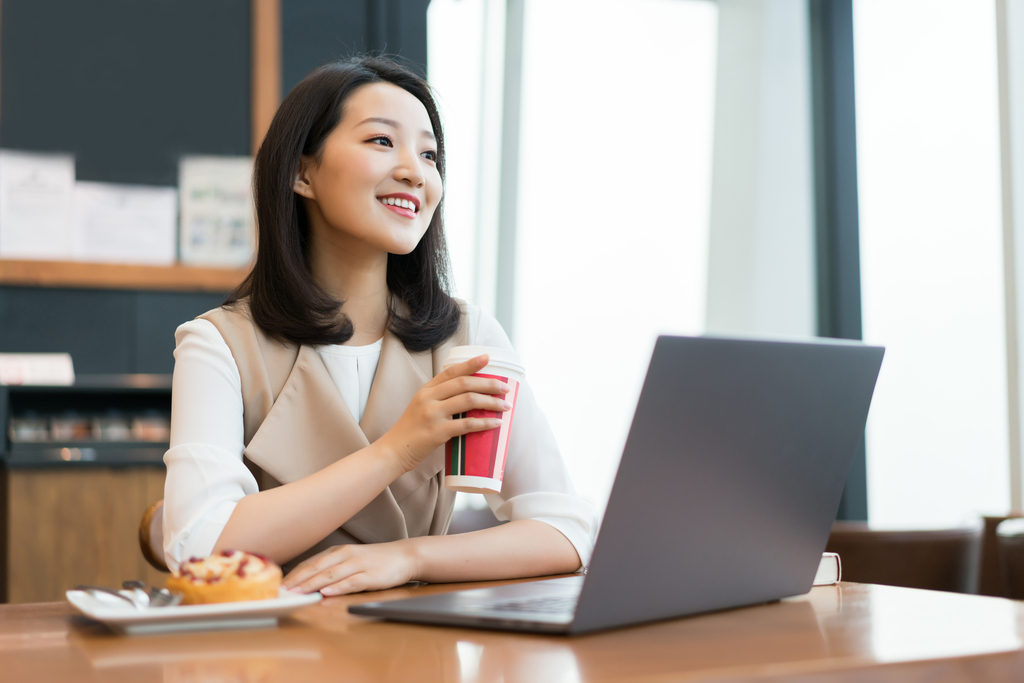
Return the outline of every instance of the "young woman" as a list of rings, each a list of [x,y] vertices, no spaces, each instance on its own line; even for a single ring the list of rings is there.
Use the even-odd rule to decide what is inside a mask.
[[[293,568],[284,579],[291,590],[329,595],[391,587],[413,580],[436,582],[495,579],[572,572],[587,564],[596,527],[595,510],[576,496],[549,427],[526,381],[520,388],[501,493],[486,497],[496,516],[509,524],[467,534],[445,536],[456,495],[444,488],[443,444],[453,436],[493,428],[496,420],[451,417],[472,409],[507,410],[502,382],[471,376],[488,363],[485,355],[441,371],[451,346],[469,344],[512,349],[495,319],[450,297],[442,217],[444,146],[439,117],[427,83],[388,59],[365,57],[318,67],[285,98],[256,157],[254,180],[259,246],[253,271],[225,305],[177,329],[170,448],[166,455],[164,530],[166,561],[172,570],[187,558],[234,547],[260,553]]]

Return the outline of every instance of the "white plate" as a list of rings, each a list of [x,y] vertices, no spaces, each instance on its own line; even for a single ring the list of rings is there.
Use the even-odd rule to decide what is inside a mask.
[[[137,609],[114,596],[98,597],[103,594],[91,594],[84,591],[70,590],[65,593],[68,601],[83,614],[106,625],[114,630],[130,634],[142,634],[184,631],[263,628],[276,626],[278,618],[292,612],[301,607],[317,603],[322,599],[321,593],[295,594],[281,588],[277,599]]]

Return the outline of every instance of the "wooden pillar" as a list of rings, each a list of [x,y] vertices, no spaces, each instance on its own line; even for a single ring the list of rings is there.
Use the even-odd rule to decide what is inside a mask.
[[[252,0],[252,13],[251,128],[252,136],[251,153],[255,156],[269,127],[271,121],[281,101],[281,11],[280,0]]]

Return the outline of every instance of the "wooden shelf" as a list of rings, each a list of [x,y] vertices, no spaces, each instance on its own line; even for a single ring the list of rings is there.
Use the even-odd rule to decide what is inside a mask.
[[[0,260],[0,285],[109,289],[208,292],[225,293],[234,289],[246,276],[249,269],[213,268],[192,267],[183,265],[163,266],[134,265],[79,262],[19,260]]]

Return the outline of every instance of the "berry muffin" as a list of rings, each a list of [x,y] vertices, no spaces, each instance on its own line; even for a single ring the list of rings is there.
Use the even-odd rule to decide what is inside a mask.
[[[194,558],[181,564],[178,573],[168,578],[166,588],[184,594],[183,604],[201,604],[268,599],[277,598],[282,579],[282,571],[277,564],[265,557],[256,554],[234,550],[226,550],[204,559]]]

